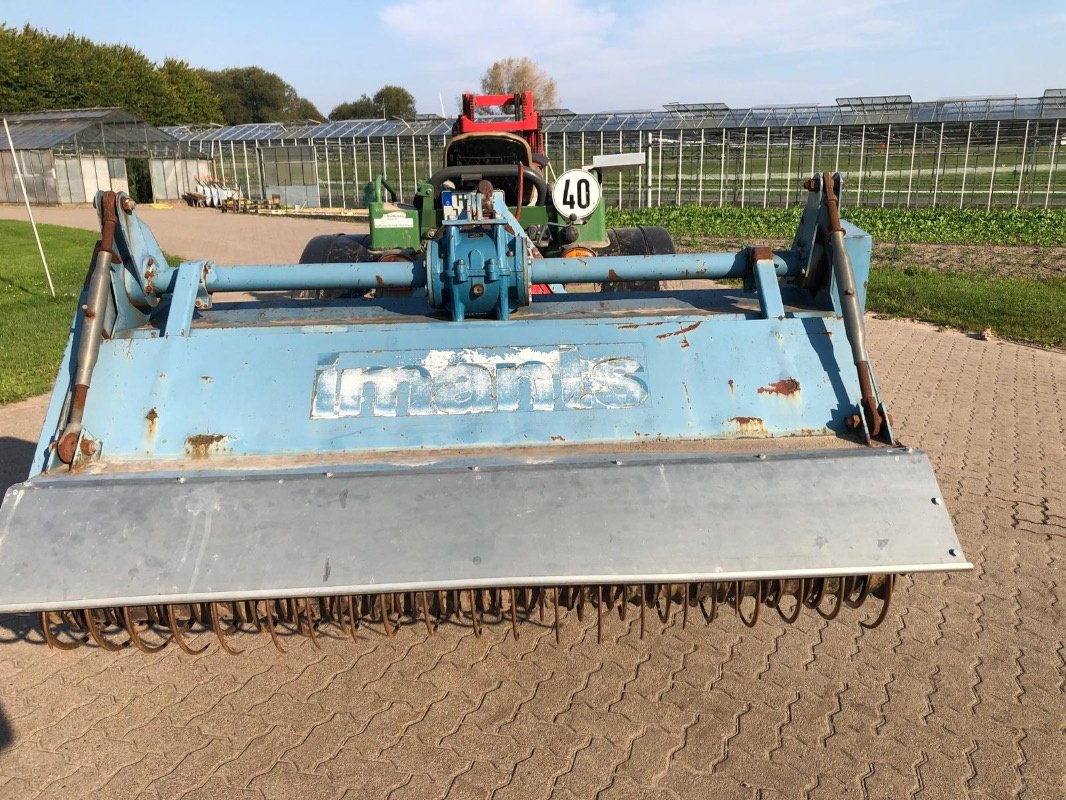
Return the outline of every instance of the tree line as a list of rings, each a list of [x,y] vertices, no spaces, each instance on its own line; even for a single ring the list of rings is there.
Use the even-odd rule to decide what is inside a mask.
[[[215,71],[193,67],[185,61],[168,57],[159,65],[131,46],[99,43],[75,34],[57,35],[27,25],[20,29],[0,24],[0,112],[12,112],[97,107],[120,107],[154,125],[197,123],[245,124],[243,123],[380,118],[412,119],[416,114],[415,97],[404,87],[387,83],[372,95],[365,93],[353,101],[341,103],[325,115],[279,75],[257,66],[233,67]],[[509,59],[494,63],[481,78],[482,91],[497,93],[534,90],[539,107],[551,107],[557,104],[555,84],[529,58]]]
[[[257,66],[233,67],[215,71],[193,67],[186,61],[168,58],[159,65],[129,45],[98,43],[76,34],[56,35],[27,25],[20,29],[0,24],[0,113],[95,107],[120,107],[156,126],[192,123],[236,124],[326,119],[326,115],[280,76]],[[415,114],[414,97],[400,86],[385,86],[373,95],[337,107],[329,118],[346,110],[359,117],[397,116],[408,119]]]

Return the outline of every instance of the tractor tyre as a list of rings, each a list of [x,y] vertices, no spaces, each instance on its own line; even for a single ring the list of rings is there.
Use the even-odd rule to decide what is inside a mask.
[[[369,234],[343,234],[317,235],[307,243],[299,259],[299,264],[340,263],[363,262],[375,260],[369,248],[370,242]],[[299,300],[320,300],[362,298],[366,294],[365,290],[329,289],[303,289],[292,292],[292,298]]]
[[[608,247],[596,249],[597,254],[606,256],[625,255],[672,255],[676,253],[671,234],[665,228],[654,226],[635,226],[620,228],[607,229]],[[610,281],[599,284],[601,292],[638,291],[647,292],[660,290],[660,281]]]

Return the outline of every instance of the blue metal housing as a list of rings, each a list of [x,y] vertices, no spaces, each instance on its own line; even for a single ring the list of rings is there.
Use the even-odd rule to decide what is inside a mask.
[[[123,263],[113,265],[113,326],[101,346],[84,415],[84,434],[93,441],[93,454],[78,461],[143,463],[237,456],[312,456],[319,459],[366,451],[666,441],[846,434],[860,397],[833,281],[816,293],[790,283],[816,255],[813,232],[820,207],[814,192],[803,221],[810,234],[791,249],[757,258],[753,249],[721,254],[533,260],[519,224],[497,204],[496,220],[473,220],[454,221],[428,249],[427,264],[405,262],[223,267],[200,261],[171,267],[136,213],[123,214],[116,244]],[[427,285],[430,302],[416,298],[312,304],[282,299],[265,306],[211,302],[220,290],[262,291],[314,286],[412,286]],[[626,279],[692,280],[739,276],[747,279],[753,292],[700,284],[690,290],[613,296],[541,295],[529,306],[528,282],[565,283]],[[68,346],[44,429],[34,473],[58,467],[53,444],[60,430],[73,366]],[[846,242],[859,286],[865,288],[871,245],[868,235],[849,225]],[[439,317],[430,306],[445,306],[452,321],[475,314],[495,316],[459,324]],[[81,334],[80,313],[71,340]]]
[[[93,274],[107,280],[104,335],[85,381],[86,305],[81,299],[28,481],[10,489],[0,513],[0,611],[473,586],[760,579],[967,568],[924,455],[891,447],[861,448],[872,434],[860,405],[859,356],[832,264],[849,263],[859,307],[863,304],[872,243],[853,225],[826,238],[827,214],[816,179],[795,240],[788,250],[666,256],[539,259],[517,221],[500,204],[469,196],[470,214],[443,226],[418,262],[221,266],[202,260],[171,266],[129,202],[120,198],[113,257],[98,253]],[[226,301],[225,291],[391,287],[425,288],[406,297],[306,302],[279,295],[271,302]],[[579,283],[626,280],[678,280],[683,288],[650,293],[581,294]],[[813,440],[820,452],[774,453],[765,440],[787,437]],[[569,283],[568,294],[530,295],[530,283]],[[883,445],[895,444],[884,405],[877,399]],[[735,446],[759,441],[760,466]],[[743,288],[714,284],[715,278],[743,278]],[[244,558],[266,546],[279,559]]]

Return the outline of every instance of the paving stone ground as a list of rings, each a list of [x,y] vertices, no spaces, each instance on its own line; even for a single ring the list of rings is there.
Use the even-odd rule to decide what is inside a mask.
[[[829,623],[808,612],[790,628],[769,615],[750,631],[727,613],[710,626],[674,621],[640,641],[632,620],[608,624],[606,642],[597,646],[594,621],[566,617],[559,646],[547,628],[525,627],[516,642],[503,625],[476,639],[468,629],[448,626],[430,640],[415,628],[391,638],[365,631],[357,644],[327,638],[316,651],[306,639],[288,640],[289,653],[278,654],[267,637],[248,637],[238,658],[217,651],[193,658],[171,648],[156,657],[130,650],[114,656],[86,646],[70,653],[50,652],[26,617],[0,616],[0,797],[23,798],[542,798],[1019,798],[1055,800],[1066,796],[1066,421],[1066,355],[997,341],[986,342],[912,323],[868,320],[873,361],[902,440],[929,451],[973,573],[903,578],[893,611],[880,629],[862,630],[855,611]],[[33,401],[0,415],[0,446],[10,455],[35,426]]]

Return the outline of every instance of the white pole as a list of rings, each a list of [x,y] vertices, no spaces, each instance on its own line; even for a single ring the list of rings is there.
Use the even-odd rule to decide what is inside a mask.
[[[1051,155],[1048,180],[1044,203],[1044,210],[1048,209],[1053,178],[1055,170],[1055,164],[1057,151],[1057,147],[1059,140],[1059,127],[1060,121],[1056,119],[1055,130],[1051,146]]]
[[[986,210],[990,210],[992,202],[995,178],[996,178],[996,163],[998,155],[998,149],[1000,133],[1000,126],[1001,122],[997,121],[996,131],[992,159],[992,169],[990,178]]]
[[[937,152],[936,171],[934,178],[934,187],[932,203],[932,207],[935,208],[937,203],[938,192],[941,167],[941,159],[943,147],[945,123],[941,122],[940,134]]]
[[[726,139],[727,133],[725,128],[721,128],[721,150],[720,173],[719,202],[719,207],[724,207],[724,202],[725,172],[726,168]]]
[[[681,205],[682,199],[682,165],[683,143],[683,130],[679,130],[677,168],[676,194],[675,205]]]
[[[971,143],[972,127],[972,120],[968,125],[967,139],[965,149],[961,188],[959,206],[961,210],[964,206],[969,156]]]
[[[861,198],[863,175],[865,167],[864,158],[865,160],[865,139],[866,127],[864,123],[861,131],[860,158],[855,205],[857,206],[861,205]]]
[[[342,208],[347,208],[346,201],[347,195],[345,189],[345,178],[343,162],[344,155],[343,152],[343,143],[340,137],[338,137],[338,155],[340,179],[340,189],[342,204]]]
[[[13,142],[6,117],[4,117],[3,122],[12,157],[23,195],[26,208],[44,270],[51,295],[54,299],[56,294],[45,255],[32,212],[20,165]]]
[[[917,129],[919,124],[915,123],[913,132],[912,143],[912,148],[908,176],[908,184],[906,206],[908,209],[910,206],[914,172],[914,164],[916,151]]]
[[[658,162],[656,166],[657,181],[656,196],[656,207],[662,206],[662,183],[663,167],[662,163],[663,155],[663,136],[661,131],[659,131],[658,140]]]
[[[785,190],[785,206],[787,207],[789,204],[791,188],[791,182],[792,174],[791,174],[793,150],[793,126],[789,126],[789,140],[787,161],[786,174],[787,174]]]
[[[329,209],[333,207],[332,192],[332,178],[329,160],[328,138],[324,139],[323,148],[326,173],[327,195],[327,201]]]
[[[768,195],[770,175],[770,141],[771,129],[768,125],[767,130],[767,135],[765,159],[764,182],[763,208],[767,208],[768,202]]]
[[[1030,121],[1027,121],[1023,142],[1023,148],[1021,156],[1021,160],[1019,170],[1019,178],[1016,196],[1015,209],[1019,208],[1025,172],[1025,164],[1029,134],[1030,125]]]
[[[880,202],[880,207],[884,209],[887,184],[887,173],[889,162],[889,157],[891,145],[891,136],[892,128],[891,123],[889,123],[886,136],[885,156],[882,173],[882,188]]]
[[[747,155],[748,133],[748,128],[744,127],[744,131],[742,157],[741,176],[741,186],[740,207],[744,209],[746,201]]]
[[[704,161],[705,143],[705,129],[701,128],[700,149],[700,161],[698,173],[698,205],[702,206],[703,202]]]

